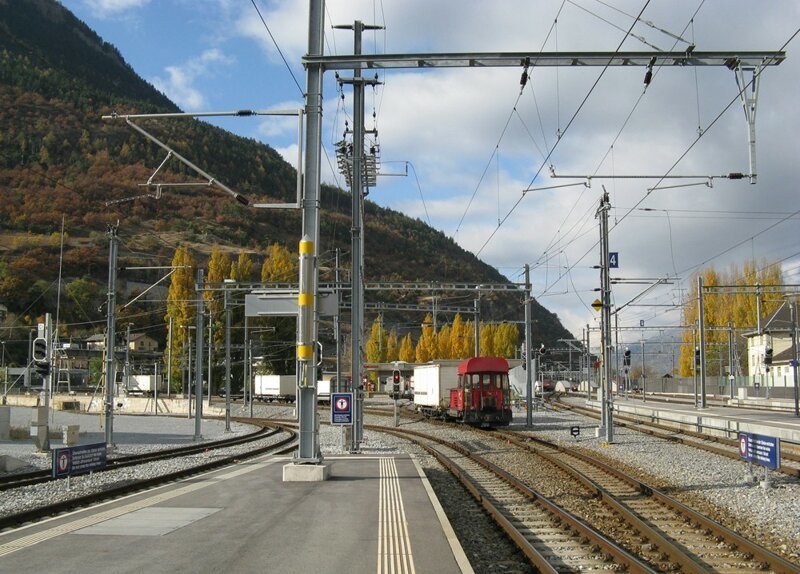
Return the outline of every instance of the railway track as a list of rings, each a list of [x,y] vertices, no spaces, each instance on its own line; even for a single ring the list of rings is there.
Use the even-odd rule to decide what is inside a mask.
[[[131,481],[127,479],[118,485],[104,488],[101,492],[95,492],[53,504],[45,505],[29,510],[0,517],[0,531],[78,508],[87,506],[149,488],[226,466],[241,460],[265,454],[285,454],[297,449],[297,432],[288,426],[260,419],[238,419],[253,424],[264,425],[262,431],[238,438],[247,440],[230,439],[216,443],[228,443],[223,445],[217,444],[216,448],[221,449],[271,437],[275,438],[275,442],[243,452],[222,455],[211,460],[176,471],[165,473],[155,477]],[[150,454],[162,456],[146,459],[128,460],[125,466],[184,456],[189,456],[207,450],[212,442],[181,449],[168,449],[169,455],[162,451]]]
[[[182,447],[163,449],[140,454],[109,457],[106,467],[94,472],[105,472],[155,461],[168,459],[180,456],[187,456],[199,453],[238,445],[262,439],[281,432],[280,428],[265,425],[254,432],[226,439],[195,444]],[[51,468],[34,471],[7,475],[0,477],[0,491],[43,483],[53,480]],[[252,423],[251,419],[231,419],[240,422]]]
[[[798,573],[800,568],[637,479],[590,456],[525,434],[504,431],[492,433],[521,448],[531,451],[569,474],[571,478],[594,492],[595,496],[608,506],[610,511],[622,517],[645,541],[640,545],[644,548],[657,548],[668,563],[682,572],[707,573],[749,573],[759,571]]]
[[[608,571],[622,571],[636,573],[652,573],[657,571],[585,523],[488,461],[467,451],[464,447],[415,431],[370,426],[371,430],[390,433],[415,442],[433,456],[454,475],[483,507],[538,570],[544,573]]]
[[[661,439],[690,446],[736,460],[740,460],[739,444],[737,439],[715,436],[656,423],[643,421],[623,414],[615,413],[614,418],[615,425],[651,435]],[[781,450],[781,466],[775,471],[794,477],[800,477],[800,451],[796,445],[782,441]],[[599,420],[599,413],[592,409],[560,401],[555,403],[557,406],[588,417]]]

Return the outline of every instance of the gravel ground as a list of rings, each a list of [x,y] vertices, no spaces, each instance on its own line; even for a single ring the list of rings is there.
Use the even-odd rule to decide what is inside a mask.
[[[746,463],[722,457],[620,428],[616,430],[614,445],[606,446],[593,434],[596,423],[579,415],[567,412],[540,411],[533,414],[534,434],[550,441],[580,446],[628,471],[633,471],[647,482],[666,491],[672,496],[703,511],[744,536],[758,541],[795,563],[800,564],[800,485],[797,480],[777,473],[770,473],[773,488],[765,490],[747,479]],[[424,451],[390,435],[366,430],[361,452],[369,454],[411,453],[420,460],[476,572],[481,573],[532,572],[525,560],[495,527],[481,508],[465,495],[457,481]],[[115,417],[115,436],[119,437],[118,452],[130,453],[189,442],[193,436],[193,420],[159,417],[157,425],[149,417]],[[72,477],[72,495],[58,484],[30,487],[4,493],[0,500],[0,516],[57,500],[64,496],[83,495],[93,490],[108,488],[110,484],[133,480],[133,470],[123,469],[114,472]],[[436,433],[457,440],[467,441],[478,450],[500,450],[490,438],[465,437],[463,430],[403,421],[403,426]],[[321,425],[319,438],[323,455],[344,453],[342,429]],[[192,460],[178,459],[136,467],[136,477],[156,475],[192,464]],[[292,407],[255,405],[254,415],[290,419],[295,413]],[[224,422],[204,420],[202,433],[207,441],[224,435]],[[38,467],[49,466],[49,457],[33,454],[30,443],[27,447],[30,463]],[[390,425],[392,418],[366,415],[367,424]],[[132,439],[136,428],[149,428],[153,435]],[[570,437],[569,430],[572,425],[579,425],[583,431],[577,439]],[[0,454],[11,454],[9,441],[0,441]],[[235,432],[247,432],[251,427],[234,424]],[[237,405],[232,414],[239,416],[249,413]],[[514,423],[524,424],[524,413],[518,413]],[[530,474],[530,468],[519,468],[518,475]],[[166,436],[177,442],[162,444]],[[220,455],[208,453],[194,459]]]

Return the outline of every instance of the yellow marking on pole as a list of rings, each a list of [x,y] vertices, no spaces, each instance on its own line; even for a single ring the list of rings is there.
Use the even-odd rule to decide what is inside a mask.
[[[307,360],[311,358],[312,354],[312,345],[297,345],[297,358],[301,360]]]
[[[299,244],[299,254],[303,255],[304,254],[313,254],[314,248],[314,242],[309,240],[301,240]]]
[[[314,299],[314,295],[311,293],[300,293],[298,296],[298,306],[308,306],[313,305]]]

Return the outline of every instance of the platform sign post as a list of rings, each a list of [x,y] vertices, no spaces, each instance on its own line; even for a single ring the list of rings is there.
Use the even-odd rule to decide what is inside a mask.
[[[755,463],[764,467],[764,479],[761,483],[762,488],[770,488],[768,472],[769,469],[775,470],[781,467],[780,444],[780,438],[752,433],[741,432],[738,434],[740,457],[744,460],[751,464]]]
[[[331,393],[331,425],[336,425],[353,426],[353,392],[347,392],[345,393]]]
[[[67,477],[67,488],[69,491],[71,475],[91,472],[105,467],[107,462],[107,443],[98,443],[71,447],[52,449],[52,479]]]

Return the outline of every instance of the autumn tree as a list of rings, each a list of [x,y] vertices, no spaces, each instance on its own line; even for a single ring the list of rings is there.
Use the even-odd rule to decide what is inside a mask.
[[[433,326],[433,320],[432,315],[428,312],[423,322],[422,332],[415,349],[416,363],[424,363],[434,359],[439,358],[438,353],[436,337]]]
[[[451,349],[451,336],[452,330],[449,325],[444,325],[439,331],[436,336],[436,344],[438,351],[438,359],[450,359],[454,358]]]
[[[205,301],[213,322],[212,329],[214,341],[214,348],[220,348],[224,343],[224,298],[221,292],[217,291],[205,291],[204,296]],[[231,262],[230,257],[219,246],[215,245],[212,249],[208,264],[207,277],[207,283],[221,283],[230,276]]]
[[[167,297],[167,313],[164,319],[172,326],[171,341],[171,364],[166,364],[169,357],[169,352],[165,358],[165,367],[171,371],[173,383],[173,390],[177,391],[181,388],[180,377],[180,358],[187,343],[189,327],[194,324],[196,313],[196,297],[194,288],[195,274],[195,260],[188,248],[179,246],[176,250],[171,264],[175,270],[172,275],[170,286]]]
[[[512,358],[515,356],[518,338],[519,338],[518,328],[516,324],[504,322],[497,326],[493,335],[494,355],[499,357]]]
[[[494,339],[495,325],[491,323],[481,323],[479,335],[480,339],[480,352],[481,356],[495,356]]]
[[[365,357],[368,362],[374,362],[379,363],[386,362],[386,354],[385,335],[382,326],[382,317],[378,316],[373,322],[370,336],[366,344],[366,348]]]
[[[238,257],[237,261],[231,264],[230,278],[236,281],[236,282],[245,283],[252,281],[254,264],[248,252],[241,250]]]
[[[297,259],[284,247],[279,244],[275,243],[268,247],[266,257],[260,272],[260,278],[262,282],[277,282],[281,283],[296,282],[298,277]],[[265,320],[265,326],[272,328],[273,332],[265,332],[260,336],[262,343],[277,345],[279,341],[292,340],[296,335],[297,322],[295,317],[274,317]],[[287,361],[289,361],[294,350],[285,347],[278,352],[273,360],[268,361],[275,372],[287,373]]]
[[[386,339],[386,361],[391,362],[399,360],[399,352],[397,334],[393,328],[389,333]]]
[[[408,362],[410,363],[415,362],[415,355],[414,346],[412,340],[411,333],[407,333],[401,342],[398,357],[400,361]]]
[[[730,323],[736,329],[754,329],[758,323],[758,312],[759,308],[763,319],[773,313],[780,304],[779,297],[764,296],[775,290],[769,288],[783,283],[781,268],[778,262],[770,263],[763,259],[757,264],[755,260],[747,261],[741,271],[734,264],[726,271],[718,271],[713,268],[703,269],[702,274],[704,287],[724,285],[749,286],[751,288],[734,290],[741,292],[717,291],[703,293],[703,306],[707,362],[706,360],[707,375],[720,375],[720,364],[727,364],[728,344],[727,340],[728,334],[724,328]],[[690,328],[683,331],[680,359],[680,376],[689,376],[693,375],[695,351],[692,342],[694,329]],[[699,314],[697,283],[697,275],[695,275],[683,303],[683,325],[697,325]],[[756,294],[740,291],[751,291],[753,285],[761,284],[761,301],[758,301]],[[739,356],[745,356],[744,342],[736,340],[739,347]]]
[[[289,250],[277,243],[273,243],[267,250],[267,256],[261,268],[261,282],[293,282],[297,281],[298,275],[298,263],[297,258],[292,256]]]

